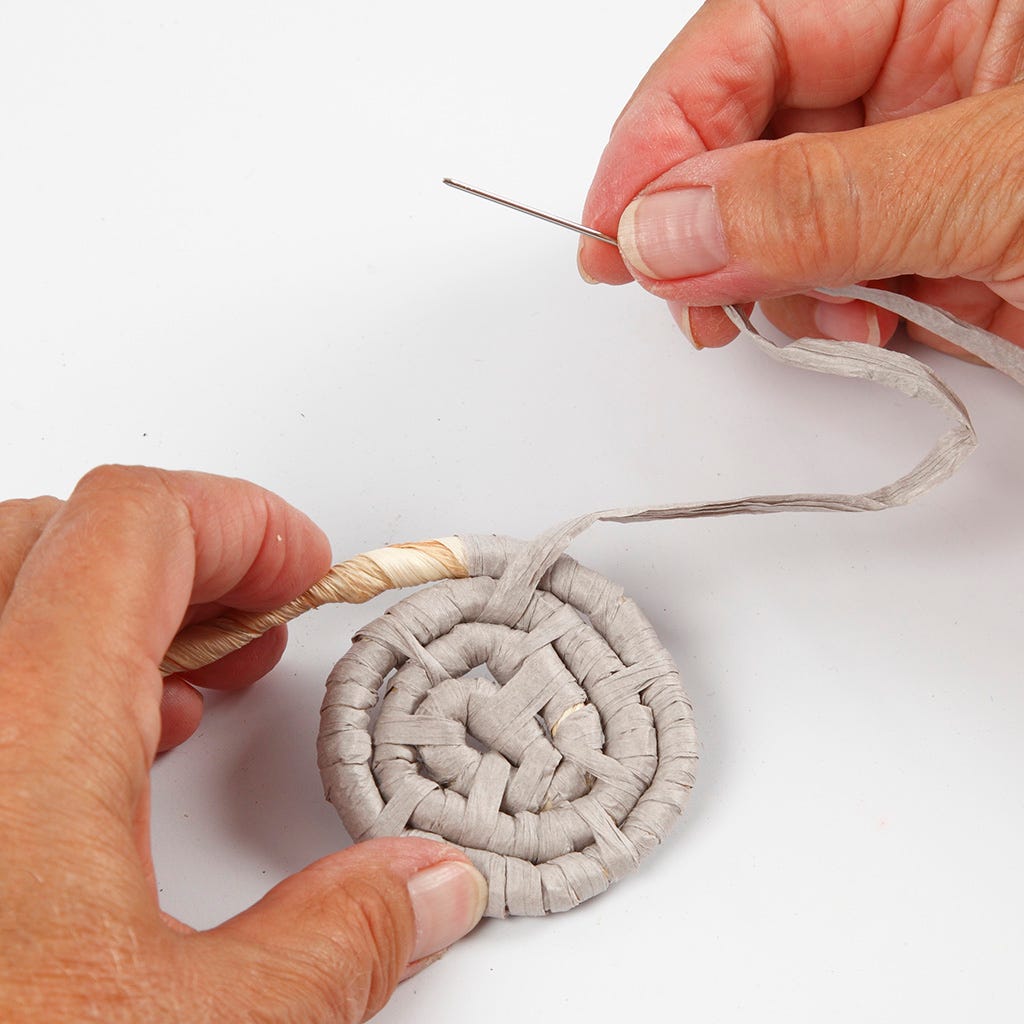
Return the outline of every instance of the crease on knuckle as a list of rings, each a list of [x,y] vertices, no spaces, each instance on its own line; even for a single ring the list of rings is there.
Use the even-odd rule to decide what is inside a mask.
[[[307,549],[300,531],[289,528],[287,514],[276,496],[262,489],[254,489],[238,512],[239,520],[243,525],[237,535],[258,537],[258,542],[248,548],[247,564],[226,596],[230,601],[243,600],[246,607],[264,607],[277,605],[296,596],[314,581],[300,578],[297,568]]]
[[[810,285],[854,280],[864,249],[864,241],[859,228],[863,203],[855,179],[840,149],[825,135],[795,134],[771,146],[767,179],[776,194],[775,202],[765,204],[760,231],[762,250],[771,253],[774,264],[781,262],[792,283]]]
[[[763,63],[766,51],[772,64],[770,75],[777,84],[775,93],[782,95],[788,90],[792,72],[786,37],[780,29],[777,18],[765,0],[754,0],[750,16],[750,29],[731,40],[730,60],[713,62],[708,70],[709,83],[717,102],[709,109],[704,106],[695,109],[691,92],[670,82],[665,85],[666,113],[673,109],[708,152],[730,144],[737,134],[738,126],[742,126],[742,133],[754,138],[761,133],[761,88],[750,80],[749,67]]]
[[[314,1020],[347,1024],[363,1020],[366,1015],[366,995],[357,984],[339,976],[328,959],[310,952],[281,960],[268,969],[259,971],[258,996],[262,1015],[255,1018],[277,1022],[296,1022]]]
[[[204,565],[207,584],[217,595],[216,600],[227,599],[229,604],[235,600],[234,593],[241,586],[244,595],[247,577],[263,555],[273,536],[271,518],[266,498],[259,491],[254,495],[246,494],[244,500],[234,500],[229,518],[218,515],[206,516],[200,528],[192,508],[187,506],[191,531],[196,543],[197,561]],[[259,543],[251,548],[249,538],[259,536]]]
[[[335,909],[340,919],[346,921],[346,927],[334,936],[335,951],[341,962],[351,965],[350,974],[357,985],[349,994],[359,993],[358,1007],[366,1017],[375,1014],[387,1001],[397,984],[400,969],[404,965],[407,937],[394,911],[394,902],[376,885],[354,878],[346,887],[343,905]]]

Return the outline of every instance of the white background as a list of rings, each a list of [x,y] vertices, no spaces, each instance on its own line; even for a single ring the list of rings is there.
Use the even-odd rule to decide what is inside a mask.
[[[571,235],[442,188],[446,173],[574,217],[615,114],[696,3],[357,4],[236,2],[6,4],[0,20],[0,306],[3,492],[65,494],[90,465],[113,459],[242,475],[277,490],[324,525],[339,558],[389,542],[474,531],[525,535],[591,507],[798,490],[861,490],[887,482],[921,456],[941,426],[933,412],[871,388],[776,367],[747,347],[697,354],[677,335],[662,305],[636,288],[588,288],[577,279]],[[910,509],[878,515],[802,515],[594,528],[571,553],[628,587],[678,660],[698,715],[704,757],[686,820],[638,874],[573,913],[540,920],[491,921],[396,996],[379,1020],[429,1022],[614,1021],[634,1018],[706,1021],[1017,1020],[1022,1010],[1022,769],[1022,394],[994,373],[926,354],[971,407],[983,444],[959,476]],[[322,796],[313,753],[324,677],[355,629],[387,604],[324,610],[297,624],[281,667],[246,695],[211,699],[199,734],[155,766],[154,849],[165,909],[202,928],[236,913],[286,874],[349,841]]]

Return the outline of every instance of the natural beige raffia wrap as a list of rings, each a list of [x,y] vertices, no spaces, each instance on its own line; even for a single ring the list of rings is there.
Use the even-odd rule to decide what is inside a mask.
[[[908,503],[950,475],[977,444],[964,404],[927,367],[906,355],[859,344],[805,338],[780,349],[760,337],[740,311],[726,310],[743,335],[773,359],[814,371],[874,381],[930,402],[947,415],[952,425],[918,466],[895,482],[868,493],[772,495],[694,505],[643,506],[590,513],[556,526],[530,543],[495,537],[461,537],[381,549],[335,567],[325,579],[283,609],[261,615],[236,613],[185,632],[167,654],[165,674],[210,663],[271,627],[328,601],[360,601],[393,587],[445,580],[402,601],[364,629],[330,675],[322,711],[318,758],[325,789],[353,838],[407,834],[443,839],[461,846],[489,879],[491,916],[547,913],[571,908],[620,878],[660,841],[683,809],[694,778],[698,750],[692,712],[672,660],[639,610],[617,586],[562,554],[574,537],[597,521],[628,522],[794,510],[876,511]],[[857,286],[831,292],[880,304],[959,345],[1024,384],[1024,352],[1008,342],[904,296]],[[493,678],[471,674],[485,665]]]

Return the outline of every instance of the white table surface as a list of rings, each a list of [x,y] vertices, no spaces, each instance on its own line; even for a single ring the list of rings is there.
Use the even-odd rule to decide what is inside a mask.
[[[636,288],[588,288],[577,279],[572,236],[441,187],[448,174],[575,216],[615,113],[695,3],[439,4],[111,2],[8,4],[0,37],[0,335],[3,347],[0,439],[6,496],[67,492],[90,465],[112,460],[244,475],[280,492],[324,525],[340,558],[389,542],[476,531],[526,535],[591,507],[796,490],[861,490],[889,481],[922,455],[942,424],[931,410],[869,387],[777,368],[748,347],[696,354],[677,334],[661,304]],[[711,1021],[1015,1020],[1021,1015],[1024,699],[1021,677],[1024,400],[1015,385],[986,370],[925,354],[970,406],[983,444],[957,477],[911,508],[879,515],[797,515],[594,528],[570,552],[628,587],[677,659],[698,715],[704,759],[687,818],[637,874],[577,911],[543,920],[491,921],[395,996],[382,1022]],[[211,699],[198,735],[154,767],[154,851],[165,909],[202,928],[238,912],[286,874],[349,841],[322,794],[313,754],[324,677],[356,628],[388,605],[384,598],[367,607],[327,609],[298,623],[280,668],[246,694]]]

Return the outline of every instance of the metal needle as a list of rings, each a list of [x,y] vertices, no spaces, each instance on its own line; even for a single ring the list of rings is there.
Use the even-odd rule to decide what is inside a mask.
[[[583,235],[612,245],[617,246],[617,239],[593,228],[552,215],[500,196],[482,190],[449,178],[443,178],[444,184],[467,193],[477,196],[548,222],[568,229]]]

